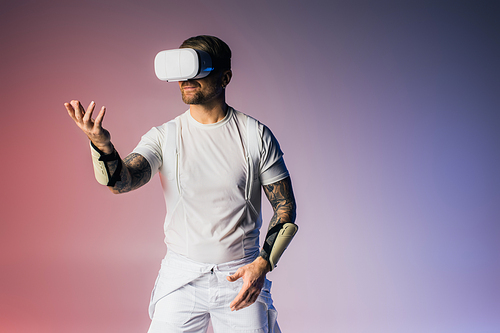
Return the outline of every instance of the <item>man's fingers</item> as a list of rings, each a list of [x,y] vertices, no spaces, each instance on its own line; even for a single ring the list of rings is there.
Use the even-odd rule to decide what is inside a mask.
[[[238,294],[235,298],[230,304],[230,308],[232,311],[236,310],[238,306],[244,299],[247,296],[248,292],[248,287],[245,283],[242,288]],[[226,277],[229,282],[233,282],[237,280],[243,276],[243,272],[245,272],[240,268],[232,275]]]
[[[243,287],[242,289],[233,301],[231,302],[230,307],[232,311],[239,309],[239,305],[243,302],[248,295],[248,290]]]
[[[232,275],[227,277],[227,280],[231,282],[233,282],[239,279],[240,278],[239,274],[238,276],[236,272],[235,274]]]
[[[72,119],[78,123],[81,128],[85,127],[88,131],[96,125],[99,127],[103,127],[101,126],[105,113],[106,109],[103,105],[95,121],[93,121],[92,116],[96,105],[94,101],[93,101],[88,105],[86,112],[83,108],[81,104],[78,100],[73,100],[69,103],[64,103],[67,110]]]
[[[230,307],[231,311],[239,310],[251,305],[256,301],[259,295],[265,280],[265,271],[263,276],[262,272],[256,269],[257,266],[252,263],[239,268],[236,273],[232,275],[227,277],[227,281],[233,282],[239,279],[239,278],[243,278],[244,283],[240,291],[233,301],[231,302]]]
[[[259,295],[259,292],[246,290],[244,293],[240,292],[230,305],[230,310],[235,311],[240,310],[253,304],[257,299]]]
[[[106,110],[107,109],[103,106],[99,112],[95,120],[95,126],[100,127],[102,127],[102,124],[101,126]]]
[[[67,109],[68,113],[72,119],[76,121],[75,112],[75,111],[71,104],[69,103],[64,103],[65,108]]]
[[[252,294],[249,300],[250,305],[252,304],[257,300],[260,293],[256,292]]]
[[[244,308],[254,303],[257,299],[260,293],[260,291],[256,289],[250,284],[244,283],[241,290],[235,298],[230,304],[231,311],[236,311]]]
[[[79,120],[82,119],[84,112],[84,111],[79,101],[77,100],[72,100],[70,103],[73,108],[75,112],[74,111],[75,118]]]
[[[239,269],[235,272],[236,273],[232,275],[227,277],[227,280],[231,282],[233,282],[237,280],[243,276],[243,272],[240,267],[240,269]]]
[[[91,118],[95,107],[95,103],[93,100],[89,105],[84,115],[83,120],[85,122],[87,122],[92,119]]]

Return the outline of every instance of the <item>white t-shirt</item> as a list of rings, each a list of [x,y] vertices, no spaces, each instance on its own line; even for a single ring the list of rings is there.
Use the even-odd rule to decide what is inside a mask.
[[[167,211],[164,228],[167,247],[177,253],[198,262],[219,264],[254,254],[259,250],[259,230],[262,224],[260,212],[261,208],[260,185],[258,191],[247,200],[245,194],[248,165],[246,156],[247,134],[247,115],[228,107],[227,117],[215,124],[201,124],[192,117],[189,110],[176,118],[178,134],[177,155],[166,151],[167,124],[155,127],[145,134],[133,152],[138,153],[145,157],[152,169],[152,176],[159,170],[166,201]],[[267,127],[258,123],[258,143],[260,152],[259,175],[260,184],[267,185],[281,180],[289,176],[278,142]],[[169,159],[176,159],[174,172],[167,167]]]

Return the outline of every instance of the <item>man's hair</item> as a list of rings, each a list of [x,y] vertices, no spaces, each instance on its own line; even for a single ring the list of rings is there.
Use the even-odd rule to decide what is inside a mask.
[[[225,42],[218,38],[213,36],[205,35],[201,35],[199,36],[191,37],[186,40],[181,44],[180,48],[190,48],[207,52],[211,56],[212,60],[212,65],[216,71],[231,69],[231,57],[232,53],[229,47]]]

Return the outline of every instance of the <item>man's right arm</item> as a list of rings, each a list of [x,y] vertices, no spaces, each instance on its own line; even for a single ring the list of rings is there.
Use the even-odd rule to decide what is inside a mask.
[[[124,193],[138,188],[147,183],[151,177],[151,167],[145,158],[141,155],[133,152],[124,159],[114,158],[108,161],[103,161],[106,165],[109,178],[112,178],[117,169],[121,169],[118,179],[112,186],[108,186],[113,193]],[[114,147],[111,142],[109,132],[101,126],[106,111],[106,107],[102,107],[94,121],[92,115],[96,104],[92,101],[85,112],[80,102],[74,99],[70,102],[64,104],[70,116],[75,122],[78,127],[85,133],[102,156],[117,154]],[[121,168],[118,167],[120,162]]]
[[[129,192],[138,188],[146,184],[151,179],[151,168],[147,160],[141,155],[137,153],[131,153],[122,160],[107,162],[108,169],[111,175],[113,175],[117,168],[118,163],[122,163],[120,179],[114,186],[108,186],[112,192],[116,194]]]

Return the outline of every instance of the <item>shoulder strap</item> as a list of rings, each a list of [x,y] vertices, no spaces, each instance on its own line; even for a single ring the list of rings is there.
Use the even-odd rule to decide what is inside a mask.
[[[258,180],[259,174],[260,155],[259,148],[258,121],[250,116],[247,116],[247,162],[249,167],[249,171],[247,177],[246,195],[246,199],[248,200],[252,191],[252,187],[255,181]]]
[[[177,128],[176,119],[173,120],[168,122],[167,126],[166,147],[168,151],[177,151]]]
[[[178,145],[179,129],[178,118],[168,122],[166,126],[165,146],[164,163],[167,163],[167,178],[174,179],[177,184],[177,189],[180,194],[178,178],[178,160],[179,156]]]

